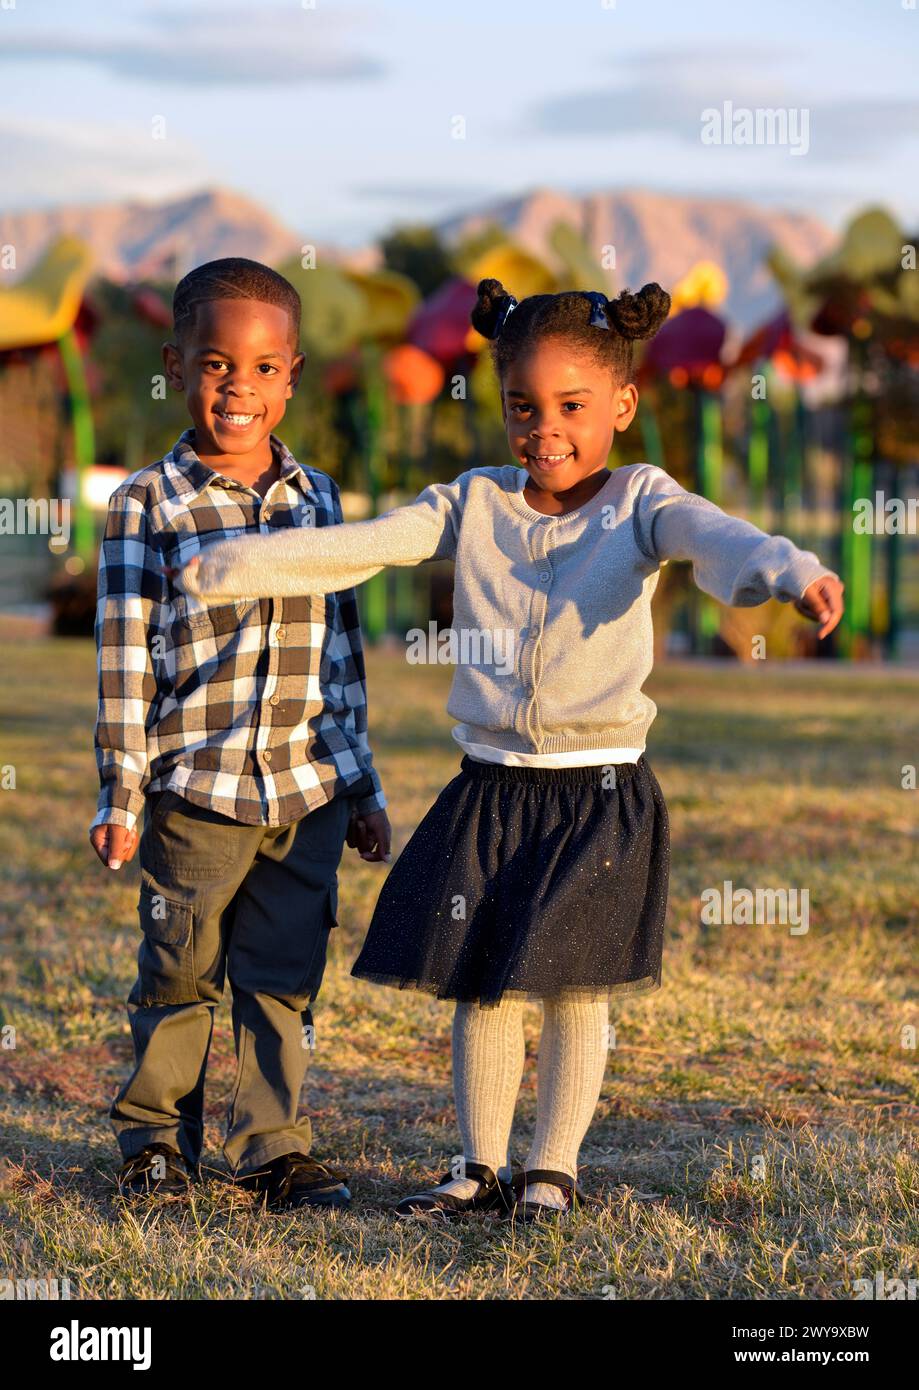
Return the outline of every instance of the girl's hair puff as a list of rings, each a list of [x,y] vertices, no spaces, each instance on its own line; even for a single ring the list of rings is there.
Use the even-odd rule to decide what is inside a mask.
[[[609,367],[617,384],[625,384],[632,374],[632,341],[653,337],[665,321],[670,309],[670,295],[656,282],[647,283],[637,294],[623,289],[616,298],[605,303],[602,311],[609,326],[609,332],[591,323],[593,304],[585,294],[578,291],[533,295],[522,300],[505,318],[497,337],[495,332],[510,303],[511,297],[498,280],[486,278],[477,284],[478,299],[470,314],[471,324],[484,336],[491,339],[491,355],[498,377],[502,379],[511,362],[537,341],[558,337],[592,355],[598,363]]]

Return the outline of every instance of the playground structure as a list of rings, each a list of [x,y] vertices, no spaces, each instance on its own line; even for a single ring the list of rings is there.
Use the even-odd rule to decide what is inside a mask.
[[[73,451],[77,480],[73,542],[75,553],[85,559],[92,555],[94,541],[92,517],[86,503],[81,477],[94,461],[95,449],[93,415],[84,363],[91,313],[84,308],[84,297],[93,262],[89,249],[73,237],[59,239],[20,283],[0,294],[0,370],[26,355],[56,352],[64,372],[68,411],[72,426]]]
[[[739,343],[718,313],[728,286],[718,265],[700,262],[673,288],[670,319],[638,359],[637,376],[642,398],[634,440],[623,436],[621,463],[642,457],[665,468],[693,491],[819,554],[846,582],[846,617],[833,637],[832,655],[898,658],[905,628],[919,624],[919,581],[915,531],[883,521],[869,530],[855,523],[861,499],[906,502],[919,474],[919,289],[914,245],[885,212],[871,209],[852,220],[831,256],[804,271],[775,250],[768,261],[786,302],[780,312]],[[468,324],[477,280],[494,275],[517,295],[589,288],[615,294],[617,287],[576,231],[561,222],[551,232],[552,266],[505,239],[454,253],[453,274],[424,298],[410,276],[387,269],[365,272],[293,261],[276,267],[296,286],[303,302],[303,349],[334,406],[336,428],[354,457],[365,516],[375,514],[437,477],[427,464],[443,413],[459,413],[467,445],[463,468],[502,460],[497,391],[484,341]],[[17,285],[0,292],[0,373],[33,354],[53,354],[62,371],[63,411],[75,477],[72,557],[92,571],[100,518],[87,496],[86,477],[95,460],[92,335],[99,320],[88,249],[70,238],[59,241]],[[370,641],[426,620],[430,610],[429,567],[378,575],[360,590],[363,621]],[[743,651],[718,605],[700,594],[687,601],[684,643],[694,652]],[[159,332],[169,329],[168,296],[160,286],[130,288],[130,312]]]

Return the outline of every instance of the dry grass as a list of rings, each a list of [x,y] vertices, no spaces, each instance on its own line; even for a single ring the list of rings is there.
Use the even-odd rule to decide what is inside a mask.
[[[917,1024],[918,792],[900,789],[900,768],[919,753],[919,683],[903,674],[880,679],[859,671],[660,667],[648,688],[661,707],[648,754],[670,804],[674,857],[663,991],[615,1006],[617,1045],[582,1156],[582,1180],[595,1202],[566,1225],[521,1233],[483,1217],[440,1231],[397,1224],[387,1210],[399,1195],[438,1172],[457,1146],[450,1091],[449,1005],[352,980],[348,974],[380,882],[380,872],[347,851],[341,874],[341,920],[317,1011],[318,1049],[303,1098],[315,1120],[316,1150],[352,1172],[357,1200],[350,1212],[267,1217],[228,1182],[220,1151],[220,1126],[234,1072],[228,1008],[220,1010],[209,1076],[207,1141],[210,1175],[189,1203],[123,1212],[111,1198],[118,1155],[108,1127],[107,1107],[130,1062],[130,1042],[123,1005],[134,971],[136,870],[111,878],[92,860],[85,834],[96,792],[90,739],[95,697],[90,644],[24,642],[3,652],[1,765],[15,765],[17,790],[0,791],[3,1024],[16,1028],[16,1049],[0,1051],[0,1278],[69,1277],[74,1294],[92,1298],[602,1298],[614,1287],[617,1298],[847,1298],[857,1277],[917,1277],[916,1051],[904,1045],[904,1028]],[[376,651],[369,658],[374,745],[391,804],[397,851],[458,764],[444,707],[450,671],[406,666],[398,654]],[[797,937],[780,925],[700,927],[700,893],[726,879],[738,886],[808,887],[811,930]],[[533,1007],[515,1147],[521,1158],[534,1121],[538,1010]]]

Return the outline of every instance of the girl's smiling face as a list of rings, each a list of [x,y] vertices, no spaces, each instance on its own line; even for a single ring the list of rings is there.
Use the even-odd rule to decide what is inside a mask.
[[[569,491],[590,475],[606,467],[615,432],[626,429],[634,417],[639,393],[631,383],[616,387],[610,367],[598,364],[589,354],[574,349],[561,337],[538,340],[527,352],[517,357],[507,368],[502,383],[502,411],[512,454],[529,473],[535,489],[554,494]]]

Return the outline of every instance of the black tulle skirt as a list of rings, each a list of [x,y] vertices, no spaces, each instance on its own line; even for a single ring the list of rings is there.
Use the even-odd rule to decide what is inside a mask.
[[[409,840],[382,888],[363,947],[351,973],[355,976],[396,987],[421,989],[447,999],[495,1003],[505,996],[533,999],[571,995],[602,997],[659,988],[670,862],[669,816],[661,789],[644,755],[634,764],[556,769],[518,767],[480,762],[466,756],[457,775],[442,791]]]

